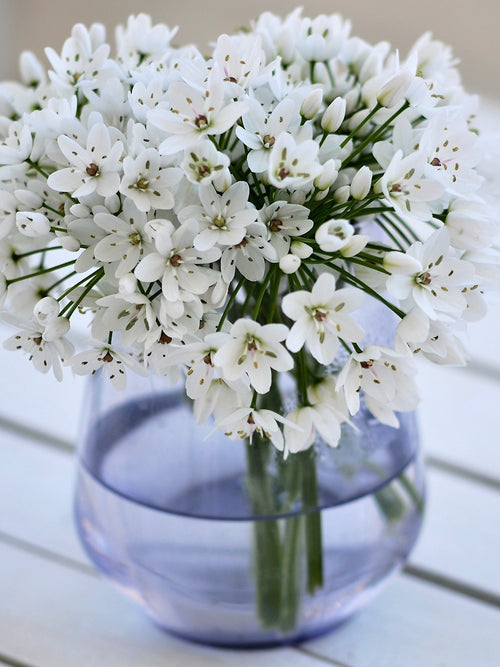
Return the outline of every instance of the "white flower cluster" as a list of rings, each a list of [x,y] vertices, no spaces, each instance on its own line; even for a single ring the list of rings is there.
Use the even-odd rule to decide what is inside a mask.
[[[305,18],[299,9],[283,19],[265,12],[248,31],[220,36],[207,58],[194,47],[175,48],[170,43],[175,32],[140,13],[117,30],[117,55],[111,59],[103,25],[75,26],[59,54],[47,48],[48,72],[31,52],[21,55],[22,83],[0,84],[0,300],[9,311],[3,317],[18,328],[4,346],[25,351],[38,369],[62,377],[61,360],[79,375],[104,370],[118,389],[125,386],[127,368],[176,378],[181,373],[199,423],[210,420],[231,438],[267,437],[286,455],[309,447],[318,436],[334,447],[339,442],[340,426],[360,409],[360,397],[378,420],[397,427],[397,412],[415,409],[414,359],[417,352],[438,363],[464,363],[465,354],[458,335],[466,322],[485,315],[484,293],[499,284],[499,233],[490,185],[481,162],[486,143],[474,127],[477,99],[464,93],[449,49],[425,34],[402,62],[385,42],[373,46],[350,34],[350,24],[337,15]],[[378,346],[360,324],[360,308],[365,300],[376,300],[399,318],[392,347]],[[92,338],[86,351],[76,353],[66,338],[76,311],[92,314]],[[288,415],[275,398],[279,374],[294,381],[299,399]]]

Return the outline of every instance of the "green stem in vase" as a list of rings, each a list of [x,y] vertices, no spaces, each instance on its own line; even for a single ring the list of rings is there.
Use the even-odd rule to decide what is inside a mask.
[[[256,438],[251,445],[248,441],[246,445],[247,463],[247,477],[248,491],[253,512],[262,519],[254,521],[254,566],[257,613],[263,627],[273,627],[279,624],[281,609],[281,576],[282,562],[281,555],[282,547],[278,520],[266,518],[275,513],[270,476],[267,468],[270,443]]]
[[[302,490],[303,506],[306,512],[304,516],[307,564],[307,592],[312,595],[323,586],[323,559],[322,536],[321,514],[318,508],[318,488],[316,462],[316,455],[314,449],[302,453]]]

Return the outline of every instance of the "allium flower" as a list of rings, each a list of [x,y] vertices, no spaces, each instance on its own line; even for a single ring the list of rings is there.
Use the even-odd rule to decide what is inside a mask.
[[[199,188],[199,195],[202,206],[191,206],[181,210],[179,216],[180,221],[193,220],[198,224],[199,231],[192,242],[198,251],[205,251],[217,245],[225,246],[238,245],[246,235],[247,226],[258,220],[258,212],[248,203],[249,189],[247,183],[236,182],[220,196],[211,184]]]
[[[391,252],[386,255],[384,265],[392,274],[387,280],[387,290],[410,307],[416,304],[430,319],[436,319],[440,316],[446,319],[459,317],[467,305],[463,291],[465,286],[473,286],[474,271],[473,266],[465,261],[447,255],[450,245],[448,232],[444,228],[433,233],[425,243],[415,242],[405,253]]]
[[[293,366],[293,359],[281,344],[288,334],[288,329],[282,324],[268,324],[263,326],[251,320],[239,319],[232,325],[230,333],[232,339],[223,344],[214,356],[214,363],[221,367],[224,377],[228,381],[236,380],[246,373],[255,390],[262,394],[270,390],[272,378],[272,370],[281,372],[290,370]]]
[[[360,392],[363,392],[365,405],[375,417],[384,424],[397,427],[398,421],[395,411],[409,411],[415,409],[418,401],[418,396],[413,379],[416,369],[409,356],[384,347],[374,346],[366,346],[362,352],[352,353],[338,377],[337,390],[343,390],[349,411],[353,415],[359,411],[360,405]]]
[[[123,144],[119,141],[112,141],[108,128],[102,123],[96,123],[89,130],[85,148],[72,138],[62,135],[58,141],[59,148],[64,156],[72,166],[52,173],[47,180],[48,186],[59,192],[70,192],[75,198],[82,197],[96,193],[105,197],[113,195],[118,191],[120,180],[121,165],[120,161],[123,151]]]
[[[282,302],[282,311],[291,319],[295,321],[286,339],[286,345],[290,351],[297,352],[305,343],[313,357],[322,364],[329,365],[336,357],[340,337],[346,341],[360,342],[366,333],[348,314],[361,306],[364,296],[361,291],[353,288],[345,288],[335,291],[335,278],[330,274],[324,273],[318,279],[310,292],[303,290],[286,295]]]
[[[173,82],[168,91],[168,98],[171,105],[170,109],[160,109],[154,110],[148,115],[152,124],[170,135],[158,146],[161,154],[170,155],[187,148],[206,136],[217,136],[229,129],[247,109],[247,104],[243,102],[228,102],[224,100],[223,87],[223,77],[218,69],[214,67],[211,71],[206,90],[201,92],[182,82]]]
[[[100,341],[91,341],[93,347],[72,357],[68,362],[75,374],[80,375],[94,374],[100,369],[104,370],[116,390],[121,391],[125,389],[126,385],[126,366],[140,375],[146,375],[145,369],[135,360],[131,356],[120,351],[110,345],[102,345]]]
[[[172,192],[181,179],[180,169],[166,167],[162,168],[160,155],[155,148],[145,149],[136,159],[128,155],[123,162],[123,177],[120,184],[120,191],[132,200],[140,211],[147,212],[151,209],[171,209],[174,205],[174,197]]]

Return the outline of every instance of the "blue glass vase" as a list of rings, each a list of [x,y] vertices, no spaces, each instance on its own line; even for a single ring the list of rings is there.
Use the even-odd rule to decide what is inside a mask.
[[[97,375],[90,379],[79,452],[79,469],[76,488],[76,521],[81,541],[95,566],[164,628],[181,637],[213,645],[237,647],[267,646],[301,641],[331,630],[370,600],[390,574],[402,566],[416,540],[422,521],[424,483],[414,414],[401,414],[399,430],[380,424],[363,408],[353,421],[356,429],[345,425],[339,447],[335,450],[320,442],[306,452],[284,458],[270,444],[255,440],[252,445],[230,440],[220,433],[196,424],[182,386],[169,386],[165,378],[129,378],[127,391],[116,393],[106,380]]]

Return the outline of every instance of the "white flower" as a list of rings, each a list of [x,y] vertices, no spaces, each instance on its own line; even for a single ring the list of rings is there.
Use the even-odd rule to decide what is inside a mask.
[[[179,216],[179,221],[196,220],[199,230],[193,241],[194,247],[198,250],[204,252],[217,244],[225,246],[237,245],[245,238],[247,226],[258,220],[258,212],[248,203],[249,189],[247,184],[240,181],[235,183],[219,196],[212,184],[200,186],[199,196],[202,206],[190,206],[180,211]]]
[[[23,163],[31,154],[33,144],[31,131],[28,125],[24,125],[18,121],[10,124],[7,136],[0,141],[0,165],[15,165]]]
[[[196,225],[189,221],[184,223],[177,229],[168,221],[162,221],[155,234],[155,239],[156,252],[149,253],[141,259],[134,272],[138,279],[149,283],[161,280],[163,294],[169,302],[178,302],[186,294],[200,295],[207,291],[208,287],[216,282],[216,275],[212,270],[198,265],[215,262],[220,256],[220,252],[216,247],[201,253],[193,247],[193,240],[197,230]],[[179,315],[184,311],[181,307]]]
[[[117,192],[120,184],[121,164],[120,160],[123,150],[123,144],[119,141],[112,141],[109,130],[104,123],[95,123],[89,130],[85,149],[73,138],[63,135],[58,138],[59,147],[64,156],[72,166],[54,172],[47,178],[47,185],[58,192],[68,192],[77,198],[93,194],[94,192],[105,197],[111,196]]]
[[[317,62],[328,61],[339,53],[344,45],[349,35],[351,26],[350,22],[345,20],[338,14],[320,15],[313,19],[303,18],[300,22],[300,30],[299,37],[297,41],[297,49],[305,60]]]
[[[313,226],[313,221],[309,218],[310,212],[308,208],[300,205],[291,204],[285,201],[281,200],[269,205],[260,210],[259,215],[260,219],[266,226],[268,230],[269,241],[277,253],[279,259],[289,252],[291,237],[301,236],[307,233]]]
[[[408,355],[399,353],[388,348],[372,345],[367,347],[361,352],[352,353],[338,376],[337,390],[343,389],[349,411],[353,415],[359,411],[360,405],[360,392],[364,392],[364,400],[367,408],[382,423],[395,427],[399,424],[395,411],[409,411],[414,410],[418,402],[418,395],[415,388],[413,377],[416,372],[412,359]]]
[[[288,328],[280,324],[273,324],[261,325],[250,319],[239,319],[232,325],[230,333],[231,339],[222,345],[215,355],[214,363],[221,367],[224,377],[228,381],[233,381],[246,374],[255,390],[259,393],[263,394],[268,392],[272,381],[272,369],[281,372],[290,370],[293,366],[293,359],[280,343],[285,339],[288,333]]]
[[[278,188],[290,188],[311,185],[314,180],[321,172],[322,168],[317,159],[319,144],[312,140],[306,140],[297,144],[292,134],[283,131],[278,137],[273,145],[269,159],[268,176],[270,183]]]
[[[118,216],[103,212],[97,212],[94,216],[95,224],[108,234],[100,239],[94,247],[94,255],[96,259],[105,262],[116,262],[115,277],[120,278],[133,271],[149,241],[144,230],[146,219],[145,214],[137,210],[131,200],[126,200],[124,205],[123,212]]]
[[[146,372],[143,366],[138,363],[131,355],[121,352],[111,345],[105,345],[99,340],[90,341],[92,348],[74,356],[66,363],[72,367],[73,374],[81,375],[94,374],[101,368],[105,371],[114,388],[119,391],[123,391],[126,386],[126,366],[140,375],[146,376]]]
[[[424,243],[416,242],[410,246],[405,254],[398,252],[387,252],[383,266],[393,274],[387,280],[387,288],[390,293],[401,301],[405,308],[410,308],[415,304],[431,319],[443,319],[458,318],[467,306],[467,302],[463,293],[464,287],[473,286],[474,270],[473,265],[450,255],[450,243],[448,231],[444,228],[433,233]]]
[[[135,159],[128,155],[123,162],[123,177],[120,184],[120,191],[132,200],[140,211],[147,212],[151,209],[171,209],[174,205],[174,197],[172,191],[181,179],[181,171],[176,168],[162,168],[161,157],[156,149],[151,148],[143,151]]]
[[[203,140],[198,143],[186,149],[182,166],[183,171],[190,182],[202,185],[206,185],[211,182],[217,184],[227,182],[230,178],[229,169],[230,161],[227,155],[217,150],[213,143],[209,140]]]
[[[262,409],[257,409],[250,407],[239,407],[214,423],[216,427],[225,433],[224,434],[232,440],[244,439],[248,438],[251,445],[255,432],[262,438],[269,439],[272,443],[279,451],[283,451],[284,445],[283,435],[278,422],[288,425],[288,428],[298,430],[297,426],[277,413],[270,410]]]
[[[442,186],[435,180],[431,180],[424,175],[426,170],[427,163],[423,151],[416,152],[404,157],[401,150],[397,150],[382,177],[377,183],[375,187],[376,192],[383,194],[388,204],[393,207],[404,219],[428,220],[432,218],[432,211],[429,203],[438,200],[443,192]]]
[[[258,281],[263,278],[266,268],[266,260],[273,262],[277,262],[277,255],[275,250],[267,239],[267,231],[265,226],[258,221],[247,226],[244,238],[236,245],[224,248],[221,261],[221,272],[224,280],[228,285],[234,276],[236,268],[247,280]]]
[[[340,251],[347,246],[355,233],[355,229],[348,220],[336,219],[332,219],[320,225],[315,234],[315,240],[323,251],[328,253]]]
[[[160,154],[171,155],[177,152],[188,148],[207,135],[217,136],[228,130],[247,109],[247,102],[239,102],[225,101],[223,91],[223,79],[215,66],[210,73],[206,89],[202,93],[183,82],[175,82],[170,85],[168,91],[168,98],[171,105],[170,109],[156,109],[150,112],[149,119],[151,123],[170,135],[159,146]]]
[[[293,352],[297,352],[306,344],[313,357],[322,364],[328,365],[333,361],[336,355],[340,337],[344,340],[357,342],[363,339],[364,331],[348,314],[360,307],[364,297],[362,292],[354,288],[345,288],[335,291],[335,279],[331,274],[323,273],[317,280],[310,292],[303,290],[287,294],[282,301],[282,309],[286,316],[295,321],[287,337],[286,346]]]
[[[396,349],[407,348],[415,355],[422,354],[429,360],[442,365],[465,365],[468,357],[462,342],[454,333],[449,324],[431,320],[416,306],[403,318],[397,327]]]
[[[242,118],[243,127],[236,127],[236,135],[250,150],[247,155],[248,168],[255,173],[261,173],[268,170],[271,151],[278,136],[287,131],[297,129],[300,124],[299,110],[296,101],[290,98],[286,98],[280,102],[268,113],[256,99],[249,99],[249,110]]]
[[[57,380],[62,382],[63,376],[61,364],[73,354],[73,345],[64,338],[69,329],[69,323],[67,319],[58,317],[51,318],[47,324],[43,324],[39,321],[22,320],[13,316],[8,317],[4,315],[3,320],[19,328],[18,332],[2,343],[6,350],[21,350],[29,355],[29,359],[38,371],[45,373],[52,369]]]

